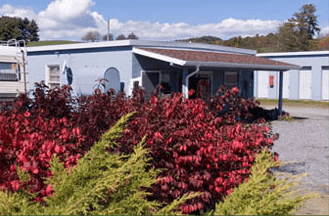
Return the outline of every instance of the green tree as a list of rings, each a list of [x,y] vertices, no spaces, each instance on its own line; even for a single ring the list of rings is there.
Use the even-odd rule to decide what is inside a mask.
[[[2,17],[0,20],[0,40],[5,41],[12,39],[21,39],[22,35],[22,33],[19,28],[20,24],[20,23],[19,19],[15,18],[7,17]]]
[[[26,26],[28,34],[27,37],[27,41],[39,41],[39,34],[38,36],[39,29],[36,22],[33,20],[30,22],[29,22],[27,26]]]
[[[305,4],[307,5],[303,5],[299,12],[294,14],[292,18],[281,26],[279,27],[279,31],[281,51],[305,51],[309,49],[310,42],[315,34],[320,32],[320,28],[318,26],[317,16],[315,15],[316,9],[314,5],[310,4]]]
[[[317,17],[319,17],[315,15],[316,9],[314,5],[310,4],[307,4],[302,6],[299,13],[295,13],[291,19],[289,21],[295,24],[298,28],[299,33],[304,35],[307,36],[307,39],[313,39],[313,37],[316,33],[317,31],[318,35],[321,30],[318,25],[318,22]]]
[[[39,34],[38,36],[39,29],[37,24],[34,20],[30,20],[26,18],[22,19],[23,18],[11,17],[4,16],[0,18],[0,40],[6,41],[11,39],[15,39],[20,40],[22,39],[26,41],[39,41]]]

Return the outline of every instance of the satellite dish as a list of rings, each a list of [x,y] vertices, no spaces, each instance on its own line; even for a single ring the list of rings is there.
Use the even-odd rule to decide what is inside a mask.
[[[71,68],[67,67],[69,68],[66,68],[67,81],[69,85],[71,85],[73,81],[73,74]]]
[[[111,67],[107,69],[104,74],[104,83],[105,85],[104,92],[106,92],[110,90],[112,88],[116,91],[114,92],[119,92],[120,90],[120,74],[119,70],[113,67]]]

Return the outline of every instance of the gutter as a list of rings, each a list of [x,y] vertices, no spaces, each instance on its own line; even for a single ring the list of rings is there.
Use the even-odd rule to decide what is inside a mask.
[[[250,69],[257,70],[261,70],[280,71],[295,70],[299,70],[301,67],[297,65],[267,65],[255,64],[237,63],[217,62],[202,62],[190,61],[186,61],[186,63],[182,66],[195,66],[197,65],[199,67],[212,67],[231,68]]]

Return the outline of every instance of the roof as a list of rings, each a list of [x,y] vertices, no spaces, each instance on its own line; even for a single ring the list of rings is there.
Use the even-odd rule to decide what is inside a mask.
[[[28,53],[37,52],[52,51],[54,52],[64,50],[72,50],[91,49],[104,48],[127,47],[152,47],[176,49],[196,49],[203,50],[224,52],[233,53],[237,53],[250,54],[255,55],[257,52],[254,50],[245,49],[230,47],[215,45],[197,43],[193,43],[170,41],[155,41],[133,40],[120,40],[116,41],[106,41],[98,42],[82,43],[70,44],[52,45],[29,47],[26,48]]]
[[[201,51],[177,49],[166,49],[152,48],[140,47],[138,48],[133,48],[133,52],[136,54],[143,55],[152,58],[164,61],[181,66],[188,66],[211,67],[234,68],[239,68],[259,70],[269,70],[284,71],[292,69],[299,69],[299,66],[278,61],[275,61],[264,58],[258,57],[253,56],[255,55],[239,54],[235,54],[220,52]]]
[[[298,57],[306,57],[323,56],[329,56],[329,51],[302,51],[298,52],[285,52],[267,53],[260,53],[255,55],[261,57],[274,58],[281,58]]]

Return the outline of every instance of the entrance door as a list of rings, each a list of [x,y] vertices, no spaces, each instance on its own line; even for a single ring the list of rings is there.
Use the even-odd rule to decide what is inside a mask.
[[[299,85],[299,99],[311,99],[312,97],[311,85],[312,83],[312,71],[310,70],[303,70],[299,71],[299,76],[300,80]]]
[[[200,80],[198,81],[197,90],[197,98],[199,98],[204,101],[207,101],[208,102],[210,98],[210,79],[203,79],[205,80]]]
[[[205,101],[209,101],[210,98],[212,93],[211,90],[212,86],[211,82],[212,78],[212,72],[210,71],[202,71],[200,72],[194,76],[190,77],[189,82],[189,90],[194,90],[194,94],[190,95],[189,98],[192,99],[199,98]]]
[[[269,90],[268,92],[269,86],[269,73],[266,71],[259,71],[257,72],[258,76],[258,84],[257,82],[258,88],[257,97],[262,98],[268,98],[269,94]]]
[[[322,100],[329,100],[329,69],[327,70],[322,70]]]

